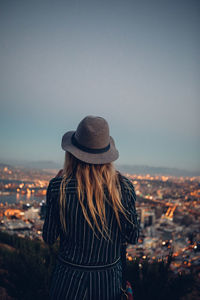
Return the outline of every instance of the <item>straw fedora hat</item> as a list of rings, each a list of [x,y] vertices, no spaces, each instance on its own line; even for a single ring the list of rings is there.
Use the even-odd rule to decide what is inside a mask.
[[[77,158],[82,161],[93,164],[102,164],[109,163],[116,160],[119,156],[118,150],[116,149],[115,144],[113,138],[109,134],[109,127],[107,121],[101,117],[88,115],[79,124],[76,131],[68,131],[63,135],[61,145],[62,149],[69,152]]]

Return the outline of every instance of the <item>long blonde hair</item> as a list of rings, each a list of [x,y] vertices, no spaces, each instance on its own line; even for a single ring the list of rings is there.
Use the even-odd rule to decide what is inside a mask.
[[[112,205],[116,218],[118,224],[121,230],[121,225],[120,221],[119,212],[123,213],[127,219],[126,210],[122,205],[121,198],[121,190],[118,175],[112,163],[102,164],[89,164],[81,161],[77,159],[70,153],[66,151],[65,154],[65,159],[63,171],[63,176],[62,181],[60,187],[60,219],[63,230],[66,232],[65,208],[66,200],[65,194],[66,190],[66,187],[71,178],[72,174],[74,171],[77,181],[77,185],[78,199],[82,208],[83,214],[85,218],[89,225],[95,233],[94,228],[92,225],[85,206],[83,202],[86,194],[88,207],[95,225],[98,230],[102,235],[105,239],[105,233],[108,238],[110,238],[109,229],[107,226],[106,218],[105,205],[105,201],[107,201]],[[104,191],[104,187],[107,187],[109,198],[106,198]],[[100,227],[97,221],[97,215],[100,220],[101,225]]]

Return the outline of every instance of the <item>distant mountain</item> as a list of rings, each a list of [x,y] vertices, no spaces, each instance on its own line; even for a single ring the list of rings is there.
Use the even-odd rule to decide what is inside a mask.
[[[61,169],[62,167],[62,165],[56,162],[52,161],[30,161],[32,162],[27,162],[22,165],[25,167],[31,168],[48,169]]]
[[[181,169],[176,168],[160,167],[154,167],[146,165],[135,165],[119,164],[115,164],[117,169],[124,173],[136,174],[140,174],[142,175],[146,174],[155,175],[161,175],[182,176],[200,176],[200,171],[192,171]],[[57,162],[48,160],[34,161],[15,161],[13,160],[7,163],[5,162],[0,163],[1,166],[5,165],[6,166],[10,165],[13,166],[17,166],[21,167],[38,169],[53,170],[58,170],[62,168],[62,164]]]
[[[120,171],[126,173],[134,174],[138,174],[145,175],[143,174],[158,175],[162,175],[181,176],[200,176],[200,171],[190,171],[176,168],[160,167],[153,167],[145,165],[116,165],[116,168]]]
[[[62,165],[56,162],[48,160],[34,161],[18,161],[13,160],[9,162],[8,161],[8,165],[6,162],[0,163],[0,165],[4,166],[2,165],[9,166],[7,165],[23,167],[27,168],[42,169],[61,169],[62,167]]]

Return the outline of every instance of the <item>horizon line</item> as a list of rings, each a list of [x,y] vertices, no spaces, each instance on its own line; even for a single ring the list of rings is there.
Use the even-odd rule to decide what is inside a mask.
[[[116,166],[133,167],[142,167],[147,168],[162,169],[166,169],[192,173],[192,172],[196,173],[200,173],[200,169],[189,169],[177,167],[175,166],[173,167],[161,165],[157,166],[143,163],[138,164],[132,163],[122,163],[114,162]],[[0,158],[0,164],[7,164],[14,165],[19,163],[20,164],[29,164],[34,163],[32,164],[43,163],[49,163],[61,165],[59,161],[55,161],[50,159],[46,160],[43,159],[39,160],[31,160],[23,159],[25,160],[17,159],[4,159]],[[55,168],[56,170],[56,167]]]

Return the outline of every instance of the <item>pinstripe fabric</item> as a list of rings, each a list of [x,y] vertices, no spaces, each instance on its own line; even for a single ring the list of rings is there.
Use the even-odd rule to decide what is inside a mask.
[[[96,300],[107,299],[112,300],[120,299],[121,275],[121,261],[115,266],[106,270],[102,270],[82,271],[72,267],[67,266],[58,261],[57,262],[53,274],[52,279],[52,283],[50,289],[50,300],[65,299],[85,299]]]
[[[43,238],[46,243],[52,245],[60,236],[60,243],[59,256],[63,259],[78,265],[95,266],[111,264],[120,257],[120,245],[123,237],[129,243],[133,244],[137,243],[140,228],[135,207],[136,196],[132,183],[123,175],[123,179],[128,185],[130,190],[124,184],[124,189],[126,196],[122,199],[122,203],[129,212],[129,217],[133,224],[127,221],[121,213],[120,216],[122,227],[122,232],[120,232],[113,210],[108,201],[105,201],[107,223],[110,230],[111,240],[105,240],[95,228],[96,237],[83,215],[82,209],[79,203],[77,195],[77,181],[73,176],[66,188],[66,217],[67,235],[62,231],[59,216],[59,190],[62,178],[58,177],[51,180],[48,187],[46,200],[47,210],[45,220],[43,227]],[[111,268],[104,270],[82,270],[65,264],[58,260],[55,266],[51,281],[50,294],[50,299],[93,299],[98,300],[119,299],[120,295],[121,277],[121,261]],[[94,223],[87,206],[87,200],[84,199],[86,208],[92,224]],[[101,220],[97,219],[99,224]],[[105,196],[107,192],[105,188]]]

